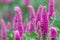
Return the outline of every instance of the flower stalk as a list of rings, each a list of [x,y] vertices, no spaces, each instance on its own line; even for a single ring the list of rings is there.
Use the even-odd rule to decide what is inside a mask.
[[[55,7],[54,0],[49,0],[48,12],[49,19],[50,17],[51,19],[51,17],[55,11]]]
[[[47,11],[46,6],[43,7],[42,16],[42,40],[48,40],[48,29],[49,23],[48,20],[49,22],[47,15]]]
[[[35,26],[36,22],[36,18],[34,8],[33,9],[32,5],[30,5],[28,6],[30,13],[30,29],[29,27],[30,32],[35,32],[36,31]]]
[[[16,12],[17,16],[17,21],[18,19],[17,24],[17,26],[21,37],[22,35],[23,37],[24,31],[24,30],[22,22],[22,13],[21,9],[17,6],[16,5],[15,10],[17,13]]]
[[[2,32],[1,36],[2,40],[7,40],[7,32],[6,28],[7,30],[6,25],[3,19],[1,17],[0,21],[1,27],[1,34]]]

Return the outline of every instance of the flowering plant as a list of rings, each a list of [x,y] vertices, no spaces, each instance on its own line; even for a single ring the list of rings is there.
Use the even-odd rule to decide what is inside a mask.
[[[40,5],[39,3],[39,6],[36,12],[34,8],[34,6],[30,3],[32,3],[32,0],[24,0],[24,2],[22,2],[23,5],[22,6],[21,4],[21,2],[18,6],[15,6],[12,8],[15,10],[13,10],[15,14],[12,14],[12,12],[10,9],[9,12],[7,12],[5,19],[5,20],[3,18],[5,17],[1,16],[0,17],[0,24],[1,28],[0,31],[1,29],[0,39],[3,40],[59,40],[59,33],[58,28],[54,27],[54,25],[55,19],[57,15],[55,14],[57,14],[55,8],[55,0],[48,0],[48,7],[44,4],[45,5]],[[4,3],[4,8],[8,9],[10,7],[7,5],[10,5],[12,1],[8,2],[10,1],[5,2],[7,1],[3,0],[2,3]],[[23,17],[26,15],[30,17],[29,18],[27,17],[28,18]],[[5,21],[6,20],[7,20],[7,25]],[[18,3],[14,3],[16,5]],[[19,6],[20,4],[21,6],[19,8]],[[29,15],[27,15],[28,12]],[[16,0],[16,2],[17,2],[17,1]],[[6,6],[7,6],[7,7],[6,8]],[[35,8],[36,8],[37,7],[35,7]],[[22,8],[23,8],[23,9],[22,10]],[[2,12],[2,14],[3,14],[3,13]],[[26,13],[26,14],[25,15],[25,13]]]

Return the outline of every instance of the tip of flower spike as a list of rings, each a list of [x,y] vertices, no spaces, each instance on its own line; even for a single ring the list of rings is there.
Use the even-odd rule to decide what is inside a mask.
[[[32,5],[28,5],[28,8],[33,9],[33,6]]]
[[[56,30],[56,28],[54,27],[50,27],[49,31],[50,30],[53,31],[51,30]]]
[[[15,6],[14,9],[16,10],[21,9],[17,6]]]
[[[20,38],[19,31],[17,29],[14,33],[14,40],[20,40]]]
[[[21,11],[20,7],[16,6],[15,8],[14,6],[14,10],[17,12],[21,12]]]
[[[44,16],[47,12],[47,7],[45,5],[43,8],[43,13],[45,14],[43,14]]]
[[[41,9],[43,6],[41,4],[38,9]]]
[[[21,19],[19,20],[22,21],[22,10],[17,6],[14,8],[17,13],[17,16],[20,16],[17,18]]]
[[[53,38],[57,37],[58,35],[58,33],[55,27],[50,27],[50,37]]]
[[[43,7],[41,4],[39,7]]]
[[[35,18],[35,13],[34,9],[32,5],[28,5],[28,6],[30,13],[30,19]]]
[[[44,6],[45,9],[48,7]]]
[[[37,14],[41,12],[43,6],[41,5],[40,5],[37,11]]]
[[[32,7],[32,5],[28,5],[28,8]]]
[[[17,30],[16,29],[15,34],[19,34],[19,31]]]

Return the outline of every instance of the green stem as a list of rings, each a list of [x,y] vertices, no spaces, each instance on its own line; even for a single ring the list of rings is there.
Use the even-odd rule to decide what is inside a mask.
[[[42,40],[48,40],[48,35],[45,34],[42,36]]]

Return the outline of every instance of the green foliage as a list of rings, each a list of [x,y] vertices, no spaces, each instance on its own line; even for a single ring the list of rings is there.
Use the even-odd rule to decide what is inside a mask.
[[[27,40],[38,40],[38,33],[34,33],[34,32],[30,34],[26,33],[25,32],[24,39]]]
[[[14,34],[12,30],[8,31],[8,40],[14,40]]]

